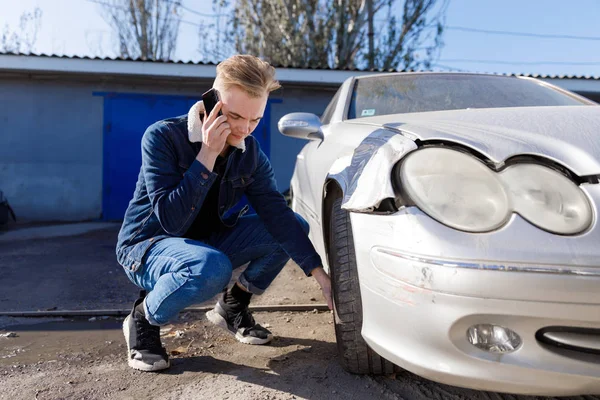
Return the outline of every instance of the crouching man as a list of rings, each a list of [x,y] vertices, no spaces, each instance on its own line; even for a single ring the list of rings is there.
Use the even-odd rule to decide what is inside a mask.
[[[222,292],[216,305],[206,316],[211,322],[227,330],[240,342],[250,344],[267,344],[273,339],[272,333],[256,322],[248,308],[252,296],[261,294],[273,281],[291,257],[308,276],[313,276],[320,285],[327,302],[331,309],[331,284],[319,257],[307,236],[308,224],[288,207],[284,198],[277,189],[273,171],[269,161],[251,134],[262,118],[270,92],[280,87],[273,67],[253,56],[236,55],[219,64],[213,87],[218,90],[221,99],[209,115],[205,115],[202,102],[196,103],[187,115],[162,120],[149,127],[142,138],[142,164],[135,192],[126,212],[116,248],[117,258],[130,280],[142,289],[140,297],[125,320],[123,328],[129,352],[128,364],[133,368],[145,371],[156,371],[170,367],[168,355],[160,340],[159,326],[172,320],[187,306],[205,301]],[[243,216],[247,207],[238,212],[230,211],[245,194],[258,215]],[[227,289],[233,269],[248,264],[237,282]]]

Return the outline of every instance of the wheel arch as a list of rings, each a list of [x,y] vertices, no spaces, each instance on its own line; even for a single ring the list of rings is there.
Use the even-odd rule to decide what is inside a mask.
[[[328,265],[331,269],[331,265],[329,257],[330,239],[330,222],[332,213],[332,209],[334,201],[339,198],[343,198],[344,194],[344,187],[345,185],[335,178],[329,177],[326,181],[323,189],[322,214],[321,223],[324,245],[325,253],[326,253]]]

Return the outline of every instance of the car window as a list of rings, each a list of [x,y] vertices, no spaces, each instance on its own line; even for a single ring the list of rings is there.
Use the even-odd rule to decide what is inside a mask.
[[[341,91],[341,87],[335,94],[334,96],[328,105],[323,114],[321,117],[321,122],[324,126],[325,125],[329,124],[335,110],[342,90]]]
[[[526,107],[531,106],[561,106],[591,104],[565,93],[531,80],[505,76],[498,76],[447,74],[416,74],[412,75],[389,75],[358,79],[353,91],[348,115],[349,119],[391,114],[450,110],[474,108]]]

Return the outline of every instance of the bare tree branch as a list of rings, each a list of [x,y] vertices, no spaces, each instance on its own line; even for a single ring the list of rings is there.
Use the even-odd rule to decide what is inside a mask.
[[[100,2],[103,18],[114,30],[118,38],[119,54],[123,57],[137,58],[153,60],[168,60],[172,58],[176,49],[177,40],[180,20],[178,16],[181,5],[181,0],[105,0]]]
[[[254,54],[278,65],[306,67],[352,68],[365,65],[368,58],[367,34],[368,16],[366,9],[366,0],[234,0],[230,34],[231,42],[236,52]],[[384,19],[383,25],[377,28],[381,30],[374,53],[375,69],[405,69],[429,65],[437,49],[442,47],[443,21],[449,0],[372,0],[374,14]]]
[[[32,12],[23,12],[20,18],[18,31],[17,29],[11,29],[7,23],[5,26],[0,37],[0,51],[18,53],[30,53],[34,50],[38,32],[41,25],[42,10],[37,6]]]

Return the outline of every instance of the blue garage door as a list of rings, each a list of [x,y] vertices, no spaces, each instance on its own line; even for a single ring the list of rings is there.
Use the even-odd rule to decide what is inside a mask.
[[[103,201],[103,220],[116,221],[122,220],[127,207],[133,195],[141,164],[141,139],[147,127],[156,121],[166,118],[186,114],[191,107],[199,98],[179,96],[113,93],[103,93],[104,98]],[[256,129],[254,135],[259,141],[264,152],[269,156],[270,144],[268,126],[270,103],[265,111],[265,117]]]

